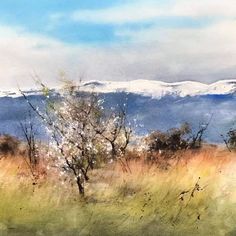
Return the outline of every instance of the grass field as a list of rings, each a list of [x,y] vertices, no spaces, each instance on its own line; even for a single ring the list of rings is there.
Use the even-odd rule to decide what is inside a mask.
[[[86,197],[81,199],[75,186],[52,173],[39,180],[37,185],[34,185],[22,159],[15,157],[0,160],[0,235],[69,235],[158,235],[162,236],[169,235],[201,235],[206,236],[229,235],[236,235],[236,154],[218,147],[206,147],[201,150],[178,153],[178,157],[170,161],[170,165],[165,167],[155,164],[148,164],[141,160],[134,160],[129,162],[130,172],[123,173],[119,164],[111,164],[101,169],[95,170],[90,174],[90,180],[86,187]]]

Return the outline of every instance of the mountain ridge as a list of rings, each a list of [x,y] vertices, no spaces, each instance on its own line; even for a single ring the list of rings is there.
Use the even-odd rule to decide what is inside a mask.
[[[236,91],[236,79],[229,80],[220,80],[211,84],[207,84],[195,81],[168,82],[159,81],[151,80],[144,80],[118,81],[100,81],[96,80],[83,82],[80,86],[80,90],[84,92],[91,92],[91,91],[99,93],[115,93],[120,92],[131,93],[159,99],[165,96],[169,96],[182,97],[191,96],[214,95],[221,95],[234,94]],[[7,91],[0,91],[0,97],[20,97],[22,96],[19,90],[12,90]],[[42,95],[42,90],[38,89],[24,89],[23,92],[28,95]],[[52,92],[57,92],[59,93],[63,90],[58,86],[51,89]]]
[[[213,95],[222,95],[231,94],[236,92],[236,79],[234,80],[221,80],[211,84],[205,84],[200,82],[194,81],[171,82],[171,83],[161,81],[147,80],[138,80],[115,82],[117,81],[90,81],[85,83],[80,87],[84,91],[92,91],[100,93],[108,93],[121,92],[132,93],[146,96],[156,98],[161,98],[167,95],[177,96],[181,97],[190,96]]]

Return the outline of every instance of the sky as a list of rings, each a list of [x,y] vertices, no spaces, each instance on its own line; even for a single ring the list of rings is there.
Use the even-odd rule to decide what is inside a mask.
[[[236,79],[236,7],[235,0],[133,0],[17,0],[0,0],[0,80],[2,89],[9,89],[19,87],[30,87],[34,85],[36,76],[50,86],[57,85],[61,79],[86,80],[106,80],[125,81],[139,79],[159,80],[168,82],[188,80],[194,80],[206,83],[210,83],[222,79]]]

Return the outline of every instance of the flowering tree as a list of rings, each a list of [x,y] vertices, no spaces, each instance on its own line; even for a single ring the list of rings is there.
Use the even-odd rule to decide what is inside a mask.
[[[127,125],[127,118],[126,113],[124,109],[120,108],[119,112],[114,111],[110,116],[106,123],[105,129],[98,129],[97,132],[99,134],[103,137],[105,141],[107,141],[110,146],[111,150],[111,156],[114,160],[118,155],[119,157],[125,154],[128,145],[130,141],[130,137],[132,133],[132,131],[131,127],[129,123]]]
[[[130,171],[127,160],[128,159],[124,158],[124,162],[122,158],[123,157],[127,157],[125,156],[126,150],[130,142],[130,140],[132,132],[131,125],[127,120],[127,114],[126,116],[125,106],[123,107],[119,106],[119,110],[117,111],[113,111],[108,118],[105,123],[107,125],[105,125],[102,130],[101,128],[97,130],[97,132],[104,140],[108,145],[110,150],[110,155],[111,161],[118,160],[119,160],[120,164],[121,164],[122,168],[125,172]]]
[[[31,107],[45,123],[52,139],[52,143],[56,150],[56,157],[57,165],[64,169],[67,173],[71,173],[75,178],[80,194],[84,195],[84,183],[89,180],[88,171],[94,168],[98,160],[101,156],[101,152],[103,153],[111,151],[113,160],[120,155],[120,152],[124,153],[128,145],[131,132],[131,129],[126,128],[126,116],[125,112],[117,114],[113,112],[109,117],[102,107],[102,100],[99,100],[98,96],[94,93],[84,94],[79,91],[79,87],[72,84],[68,84],[60,95],[60,98],[54,101],[50,99],[50,91],[43,85],[43,90],[47,99],[46,100],[45,112],[40,112],[29,100],[24,93],[22,93],[25,98]],[[109,149],[107,143],[111,144],[111,149]],[[122,144],[118,145],[118,139]]]

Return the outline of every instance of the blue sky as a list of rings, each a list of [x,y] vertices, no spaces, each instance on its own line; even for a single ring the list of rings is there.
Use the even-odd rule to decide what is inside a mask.
[[[14,27],[20,27],[27,31],[35,34],[39,34],[60,40],[66,43],[76,44],[80,43],[87,44],[94,44],[99,45],[110,44],[120,42],[129,42],[129,38],[116,35],[116,32],[125,28],[136,30],[141,29],[147,29],[154,26],[157,28],[167,28],[204,27],[212,21],[206,17],[195,18],[188,16],[157,15],[154,17],[148,17],[141,20],[136,20],[119,23],[117,22],[94,21],[83,19],[77,21],[71,17],[75,12],[79,15],[84,13],[86,11],[90,11],[90,13],[107,10],[108,11],[114,8],[121,9],[135,1],[109,0],[111,1],[89,0],[43,0],[37,1],[33,0],[2,0],[0,4],[0,23]],[[175,1],[161,1],[156,1],[160,7],[167,6],[167,7]],[[132,15],[132,8],[129,13]]]
[[[105,7],[109,7],[116,4],[120,1],[108,1],[86,0],[87,1],[81,0],[43,0],[38,1],[32,0],[9,0],[5,1],[3,0],[0,4],[0,19],[1,23],[11,26],[23,27],[27,31],[34,33],[41,34],[62,40],[71,43],[86,42],[84,43],[107,41],[111,41],[113,36],[112,27],[108,26],[90,24],[74,22],[64,18],[60,23],[52,19],[52,15],[57,14],[68,14],[76,9],[100,9]]]
[[[136,0],[5,0],[1,0],[0,5],[0,69],[6,89],[13,87],[17,84],[32,85],[32,74],[36,73],[49,83],[55,84],[60,70],[67,71],[69,77],[79,78],[82,73],[86,80],[122,80],[147,79],[168,81],[195,80],[208,83],[221,79],[236,78],[236,35],[235,31],[236,23],[236,7],[235,0]]]

